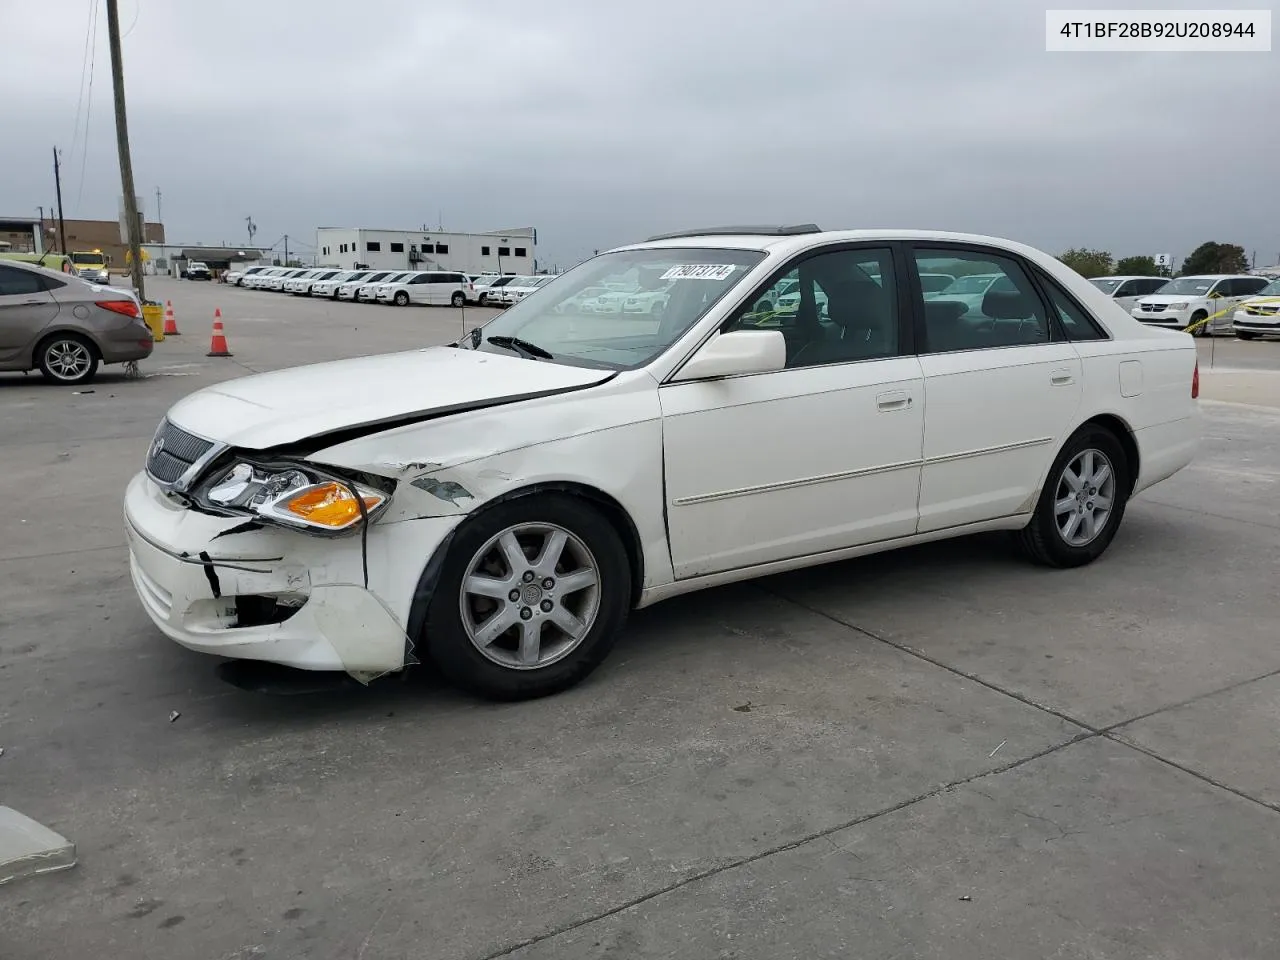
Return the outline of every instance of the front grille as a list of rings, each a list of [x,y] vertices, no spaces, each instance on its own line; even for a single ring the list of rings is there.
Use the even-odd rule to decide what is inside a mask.
[[[166,420],[162,424],[153,441],[147,458],[146,469],[151,477],[161,483],[174,483],[213,446],[211,442],[189,434]]]
[[[1280,311],[1280,307],[1274,306],[1251,306],[1245,309],[1248,314],[1257,316],[1268,315],[1273,315]]]
[[[1149,312],[1162,312],[1166,309],[1166,305],[1162,304],[1142,304],[1142,310]]]

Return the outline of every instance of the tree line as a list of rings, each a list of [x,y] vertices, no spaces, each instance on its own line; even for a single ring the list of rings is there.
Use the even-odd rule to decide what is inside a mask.
[[[1174,271],[1167,267],[1158,267],[1151,256],[1127,256],[1115,260],[1109,251],[1071,248],[1059,256],[1059,260],[1086,278],[1117,275],[1152,276],[1181,276],[1211,274],[1242,274],[1250,270],[1250,263],[1243,246],[1209,241],[1201,244],[1183,260],[1178,270]]]

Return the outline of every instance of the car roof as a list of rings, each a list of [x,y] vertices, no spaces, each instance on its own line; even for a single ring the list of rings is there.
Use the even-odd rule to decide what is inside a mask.
[[[1039,255],[1043,253],[1017,241],[988,235],[907,228],[867,228],[839,231],[823,231],[789,234],[694,232],[678,235],[664,235],[659,238],[616,247],[613,251],[672,248],[722,248],[749,250],[786,255],[816,246],[835,242],[906,241],[918,240],[995,246],[1010,250]]]

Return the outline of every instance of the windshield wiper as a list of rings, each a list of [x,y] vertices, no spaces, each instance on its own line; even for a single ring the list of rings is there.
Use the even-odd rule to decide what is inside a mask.
[[[511,349],[533,358],[549,360],[553,359],[552,353],[537,345],[513,336],[500,335],[487,337],[486,341],[502,348]]]

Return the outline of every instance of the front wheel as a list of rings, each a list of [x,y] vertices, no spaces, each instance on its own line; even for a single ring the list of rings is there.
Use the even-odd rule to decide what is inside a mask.
[[[1193,336],[1204,337],[1209,335],[1207,317],[1208,315],[1202,311],[1197,311],[1191,318],[1189,325]]]
[[[477,304],[480,306],[485,306],[488,298],[487,293],[481,292],[478,297]]]
[[[1123,447],[1111,431],[1090,423],[1082,427],[1069,438],[1051,467],[1031,521],[1017,535],[1023,550],[1035,562],[1054,567],[1076,567],[1092,562],[1104,552],[1116,534],[1123,516],[1132,482],[1128,460]]]
[[[616,641],[630,607],[630,564],[618,532],[600,512],[579,498],[553,494],[509,500],[477,515],[461,527],[449,549],[427,616],[423,634],[428,655],[450,682],[474,694],[493,700],[522,700],[555,694],[580,682],[602,662]]]
[[[464,306],[465,302],[465,295],[460,291],[456,291],[451,298],[451,303],[453,307],[460,308]]]
[[[394,301],[397,306],[408,306],[410,298],[406,291],[398,291],[394,297]]]
[[[87,383],[95,376],[99,362],[95,348],[87,339],[75,334],[63,334],[50,337],[37,348],[37,363],[46,381],[64,385],[75,385]]]
[[[1243,331],[1236,331],[1235,336],[1241,340],[1252,340],[1256,338],[1257,334],[1253,332]]]

